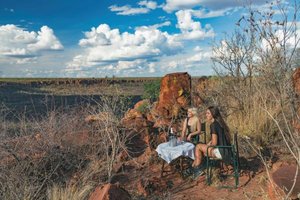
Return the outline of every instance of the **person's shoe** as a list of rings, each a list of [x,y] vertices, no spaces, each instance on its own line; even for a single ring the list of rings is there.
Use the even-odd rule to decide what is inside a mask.
[[[183,178],[187,178],[189,176],[193,174],[193,169],[192,168],[188,168],[184,170],[182,174],[183,176]]]
[[[205,174],[205,173],[202,169],[198,167],[199,168],[196,168],[194,169],[193,178],[195,180],[199,177]]]
[[[200,166],[199,165],[200,169],[204,171],[206,168],[206,162],[202,162]]]

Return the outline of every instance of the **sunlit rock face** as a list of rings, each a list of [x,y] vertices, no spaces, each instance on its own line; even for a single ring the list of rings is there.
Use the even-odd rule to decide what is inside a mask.
[[[144,100],[137,103],[132,109],[127,112],[122,120],[122,124],[126,127],[131,128],[135,127],[137,129],[147,126],[151,125],[153,122],[155,127],[169,126],[171,122],[182,117],[187,109],[191,104],[191,77],[188,73],[184,72],[185,73],[174,73],[165,75],[162,79],[160,88],[160,92],[158,101],[151,104],[148,100]]]
[[[138,131],[143,128],[145,127],[149,127],[151,125],[147,119],[146,114],[147,116],[148,110],[150,105],[149,100],[141,100],[134,105],[134,108],[127,111],[121,121],[124,127],[128,128],[135,129]]]
[[[173,119],[180,118],[181,114],[186,111],[188,107],[191,103],[191,76],[187,72],[183,73],[176,73],[168,74],[164,76],[161,82],[161,86],[160,90],[159,99],[157,103],[153,108],[152,113],[157,120],[155,122],[156,126],[166,125]]]

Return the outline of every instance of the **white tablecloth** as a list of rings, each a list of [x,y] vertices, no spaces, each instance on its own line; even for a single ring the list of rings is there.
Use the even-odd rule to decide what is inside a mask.
[[[164,142],[166,143],[162,143],[157,146],[156,151],[161,158],[165,160],[168,164],[173,160],[181,156],[189,157],[194,160],[194,148],[195,148],[194,144],[188,142],[184,142],[174,147],[171,147],[168,142]]]

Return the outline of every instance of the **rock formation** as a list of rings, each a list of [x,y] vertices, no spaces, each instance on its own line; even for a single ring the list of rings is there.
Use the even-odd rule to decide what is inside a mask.
[[[183,73],[176,73],[168,74],[162,78],[161,84],[160,93],[158,102],[154,105],[151,111],[152,116],[155,120],[155,127],[169,126],[172,120],[180,118],[190,105],[191,103],[191,76],[187,72]]]
[[[290,165],[286,163],[284,163],[276,169],[271,173],[271,179],[269,183],[268,189],[269,197],[272,200],[277,200],[281,199],[287,195],[293,187],[293,188],[293,189],[290,194],[290,198],[294,199],[298,199],[298,194],[300,194],[300,178],[299,171],[297,176],[295,177],[296,172],[297,168],[296,165]],[[296,182],[294,188],[293,186],[294,182],[295,180]]]

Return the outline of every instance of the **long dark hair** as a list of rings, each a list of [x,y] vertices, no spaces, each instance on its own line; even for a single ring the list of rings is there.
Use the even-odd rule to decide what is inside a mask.
[[[212,106],[208,107],[208,109],[211,113],[215,121],[216,120],[224,130],[226,139],[227,139],[227,142],[231,143],[231,139],[230,130],[228,126],[222,117],[220,112],[218,108],[219,107]]]

